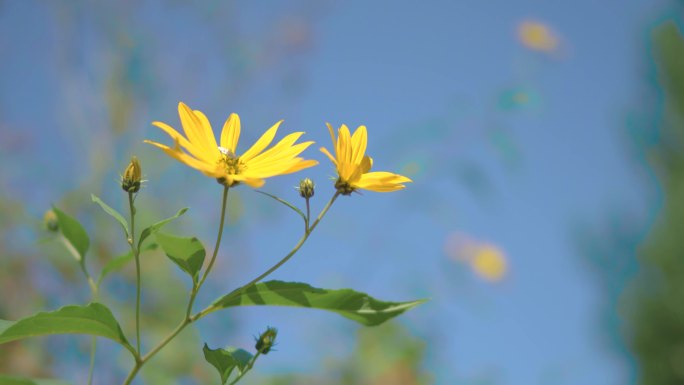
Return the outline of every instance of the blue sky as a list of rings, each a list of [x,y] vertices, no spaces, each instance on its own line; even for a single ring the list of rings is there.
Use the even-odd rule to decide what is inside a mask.
[[[177,2],[78,8],[31,2],[0,2],[0,105],[2,138],[0,153],[3,195],[24,200],[36,215],[98,168],[81,159],[99,153],[110,182],[132,152],[155,165],[148,173],[150,195],[163,194],[180,181],[198,187],[167,199],[169,206],[191,205],[196,215],[188,218],[207,245],[212,243],[219,191],[213,182],[140,143],[144,138],[167,139],[148,123],[156,119],[178,126],[176,104],[181,100],[207,113],[217,132],[230,111],[241,114],[245,145],[280,118],[286,131],[304,130],[317,144],[307,153],[322,164],[309,173],[318,183],[315,207],[321,208],[333,188],[325,184],[334,171],[316,147],[330,145],[324,123],[368,126],[369,149],[378,170],[399,171],[414,162],[413,185],[393,195],[369,193],[340,200],[297,258],[274,275],[278,279],[300,280],[324,287],[351,287],[391,301],[430,296],[432,301],[400,318],[412,333],[427,340],[426,368],[434,373],[438,383],[587,384],[630,383],[634,371],[605,345],[599,324],[605,294],[579,253],[570,229],[578,223],[599,223],[614,210],[629,209],[646,221],[653,206],[641,167],[630,156],[624,120],[646,84],[646,29],[666,10],[665,2],[644,1],[496,1],[374,2],[313,2],[188,5]],[[353,348],[348,338],[356,326],[329,314],[276,309],[247,309],[236,317],[246,321],[269,318],[281,328],[280,353],[259,368],[265,372],[318,372],[322,354],[299,343],[329,338],[341,344],[329,353],[342,356]],[[226,236],[250,261],[241,267],[219,262],[217,269],[232,278],[259,273],[294,243],[300,225],[283,212],[243,188],[238,197],[246,204],[239,225]],[[455,231],[499,246],[506,254],[510,270],[502,282],[488,283],[444,255],[444,240]],[[112,71],[122,71],[135,103],[127,133],[116,137],[107,128],[107,79]],[[530,51],[518,42],[515,29],[524,20],[536,20],[550,27],[562,41],[559,50],[551,54]],[[513,109],[501,109],[499,99],[509,90],[524,90],[539,102]],[[267,190],[295,199],[296,176],[269,181]],[[203,331],[203,337],[219,345],[221,336]],[[253,330],[245,331],[237,342],[249,343]],[[495,133],[506,145],[491,139]]]

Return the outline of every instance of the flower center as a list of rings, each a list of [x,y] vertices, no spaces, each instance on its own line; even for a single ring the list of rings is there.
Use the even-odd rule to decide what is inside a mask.
[[[344,181],[340,178],[339,177],[335,183],[335,187],[340,194],[345,195],[351,195],[351,193],[355,191],[355,188],[348,183],[350,182]]]
[[[224,184],[229,183],[227,187],[231,187],[239,184],[239,181],[231,181],[230,175],[237,175],[242,173],[246,168],[244,162],[231,151],[222,147],[218,147],[218,148],[222,155],[218,162],[223,168],[227,176],[227,177],[218,178],[217,180],[220,184]]]

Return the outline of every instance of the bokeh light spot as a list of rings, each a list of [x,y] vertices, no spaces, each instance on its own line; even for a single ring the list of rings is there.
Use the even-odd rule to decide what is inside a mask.
[[[548,52],[555,51],[558,47],[559,43],[558,39],[548,26],[542,23],[534,21],[524,21],[518,25],[518,37],[521,43],[526,47],[533,50]]]

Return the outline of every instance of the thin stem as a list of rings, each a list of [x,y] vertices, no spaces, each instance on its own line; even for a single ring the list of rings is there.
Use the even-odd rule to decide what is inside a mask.
[[[233,385],[235,384],[249,372],[253,367],[257,359],[261,354],[261,353],[262,352],[258,351],[257,352],[252,358],[245,369],[242,371],[240,373],[229,385]]]
[[[309,230],[310,216],[310,198],[307,198],[305,199],[306,203],[306,209],[305,228],[305,232],[308,232]]]
[[[192,307],[198,293],[208,276],[215,262],[221,242],[227,208],[227,202],[229,187],[225,186],[223,191],[220,221],[216,242],[211,260],[201,279],[193,288],[186,313],[186,318],[188,318],[192,312]]]
[[[92,380],[94,372],[95,354],[97,346],[97,336],[92,336],[91,340],[90,363],[89,364],[88,377],[87,384],[90,385],[92,384]]]
[[[303,245],[330,208],[340,194],[339,192],[336,192],[331,199],[320,213],[317,218],[309,228],[305,232],[298,242],[290,252],[278,262],[270,268],[238,289],[232,292],[223,302],[226,302],[242,293],[246,289],[262,280],[275,271],[288,261],[291,257],[295,255]],[[211,305],[195,315],[194,319],[199,319],[210,313],[216,309]]]
[[[91,385],[94,373],[95,357],[97,346],[97,339],[96,335],[91,337],[91,342],[90,361],[89,365],[87,385]],[[91,294],[93,301],[98,301],[98,287],[93,280],[86,270],[85,271],[86,277],[89,283],[91,290]]]
[[[88,271],[84,261],[82,260],[80,255],[70,242],[61,234],[60,239],[65,247],[79,262],[82,271],[89,285],[91,293],[91,297],[93,301],[98,301],[98,286],[92,278]],[[97,337],[92,335],[91,342],[90,361],[89,365],[87,385],[91,385],[94,371],[95,354],[97,347]]]
[[[177,325],[175,329],[146,354],[141,357],[137,355],[135,364],[122,385],[129,385],[135,377],[144,364],[148,361],[170,342],[187,326],[200,318],[200,313],[193,316],[190,315],[192,311],[192,307],[198,293],[214,264],[220,246],[225,220],[225,216],[227,207],[228,187],[225,187],[223,192],[222,203],[221,216],[217,238],[213,254],[209,264],[199,283],[193,284],[188,305],[183,320]]]
[[[141,273],[139,251],[135,244],[135,218],[134,193],[130,192],[128,194],[130,217],[130,236],[128,240],[133,254],[134,254],[136,266],[136,312],[135,316],[136,328],[136,345],[138,356],[141,352],[140,323],[140,314],[141,292]]]

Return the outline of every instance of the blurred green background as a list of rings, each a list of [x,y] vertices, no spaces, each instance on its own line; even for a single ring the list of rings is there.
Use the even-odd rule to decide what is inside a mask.
[[[316,143],[304,156],[322,161],[315,169],[269,180],[263,190],[296,202],[298,178],[312,177],[318,185],[313,210],[320,209],[332,192],[333,168],[316,148],[330,145],[325,123],[369,126],[369,149],[377,169],[402,173],[415,180],[405,191],[389,194],[366,193],[339,200],[301,253],[272,277],[331,288],[351,287],[390,301],[429,297],[432,301],[381,327],[363,328],[332,314],[291,309],[238,309],[212,315],[184,334],[145,368],[136,384],[207,384],[219,378],[201,356],[202,345],[252,347],[253,337],[269,325],[280,328],[277,350],[260,360],[244,384],[684,384],[684,225],[684,1],[576,1],[563,4],[535,1],[338,2],[124,1],[115,2],[3,0],[0,9],[0,318],[14,320],[42,310],[89,301],[88,287],[70,256],[42,227],[42,215],[53,203],[83,221],[92,239],[90,267],[93,272],[127,249],[117,225],[89,200],[92,192],[123,212],[126,202],[117,182],[131,155],[140,157],[147,183],[137,199],[141,224],[149,224],[188,206],[191,210],[168,231],[198,236],[209,249],[217,226],[221,190],[216,183],[141,142],[145,138],[171,144],[150,122],[158,119],[179,128],[176,106],[180,100],[207,114],[217,134],[231,111],[239,113],[243,123],[242,151],[276,120],[285,119],[280,134],[303,130]],[[288,210],[243,186],[231,193],[228,226],[217,266],[198,302],[205,304],[269,267],[295,243],[301,226]],[[79,335],[32,339],[0,346],[0,374],[61,378],[75,384],[86,382],[90,339]],[[182,314],[188,284],[158,251],[143,258],[143,328],[148,348],[171,329]],[[104,298],[128,332],[133,328],[134,271],[130,266],[106,281]],[[114,344],[100,339],[94,384],[120,383],[131,366],[127,356]]]

